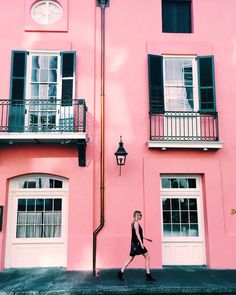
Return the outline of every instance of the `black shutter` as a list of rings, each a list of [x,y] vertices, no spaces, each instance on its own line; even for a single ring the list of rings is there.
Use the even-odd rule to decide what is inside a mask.
[[[164,113],[164,96],[163,75],[163,58],[162,56],[154,55],[148,55],[148,63],[149,85],[149,108],[150,114],[153,114]]]
[[[163,32],[172,33],[190,33],[192,32],[191,17],[191,1],[189,0],[162,0],[162,30]]]
[[[8,125],[9,127],[9,131],[21,132],[24,131],[25,111],[25,105],[26,77],[27,51],[12,51],[11,74],[11,78],[10,101],[10,108],[9,121]]]
[[[72,106],[72,101],[74,93],[75,70],[76,60],[76,52],[62,52],[61,55],[61,63],[62,67],[61,71],[62,75],[62,92],[61,105],[64,106]]]
[[[212,56],[200,56],[197,58],[198,62],[198,69],[199,91],[199,106],[200,104],[199,111],[202,113],[207,113],[216,112],[215,90],[214,73],[214,57]]]

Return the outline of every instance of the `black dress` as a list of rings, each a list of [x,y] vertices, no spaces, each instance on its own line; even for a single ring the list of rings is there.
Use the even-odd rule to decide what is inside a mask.
[[[134,256],[143,254],[147,253],[147,248],[146,250],[145,246],[143,250],[138,239],[136,235],[135,229],[134,227],[134,223],[132,223],[131,226],[132,230],[131,245],[130,256],[134,257]],[[143,231],[141,226],[139,224],[139,234],[142,241],[143,243]]]

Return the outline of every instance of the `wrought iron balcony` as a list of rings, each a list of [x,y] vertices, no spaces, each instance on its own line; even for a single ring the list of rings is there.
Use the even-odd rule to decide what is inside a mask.
[[[5,132],[9,133],[16,132],[30,133],[35,132],[39,133],[72,132],[86,132],[86,105],[84,99],[67,100],[56,100],[54,97],[52,100],[44,99],[15,100],[11,102],[8,100],[0,100],[0,133]]]
[[[166,112],[162,114],[150,114],[150,136],[149,147],[160,147],[165,149],[167,147],[184,147],[189,148],[187,147],[213,148],[221,148],[223,144],[219,142],[218,119],[218,113],[213,113],[203,114],[195,112]]]

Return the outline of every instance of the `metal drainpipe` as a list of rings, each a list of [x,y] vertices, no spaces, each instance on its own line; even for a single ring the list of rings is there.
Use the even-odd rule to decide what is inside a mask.
[[[105,152],[104,144],[105,134],[105,116],[104,112],[105,102],[105,9],[106,5],[104,0],[101,0],[101,56],[101,139],[100,146],[101,144],[100,161],[100,223],[96,230],[94,231],[93,236],[93,276],[97,275],[96,272],[96,260],[97,240],[97,236],[99,232],[100,232],[104,225],[104,201],[105,179],[104,174],[105,160],[105,156],[104,158]]]

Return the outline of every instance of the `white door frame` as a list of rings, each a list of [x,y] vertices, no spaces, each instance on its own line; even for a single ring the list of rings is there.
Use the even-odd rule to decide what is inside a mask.
[[[189,244],[193,243],[193,247],[198,244],[202,244],[203,253],[202,254],[202,262],[198,265],[205,265],[206,263],[205,237],[204,224],[203,198],[202,193],[201,176],[197,175],[193,175],[187,174],[186,175],[180,174],[170,175],[161,175],[161,180],[164,178],[196,178],[196,189],[184,189],[178,188],[174,189],[172,188],[168,189],[162,188],[162,180],[160,183],[160,187],[161,217],[162,239],[162,252],[164,245],[172,245],[176,244],[180,245],[185,243],[189,243]],[[196,198],[197,202],[198,230],[199,234],[197,237],[193,236],[189,237],[181,236],[164,236],[163,227],[163,220],[162,199],[166,198],[189,198],[187,199]],[[164,260],[162,265],[167,265]],[[172,264],[175,265],[175,263]]]
[[[5,257],[5,268],[9,268],[12,267],[13,245],[54,245],[52,244],[63,245],[65,258],[62,266],[67,267],[67,250],[68,218],[68,180],[56,176],[50,175],[36,174],[34,175],[27,175],[23,177],[18,177],[11,180],[10,179],[9,186],[8,207],[7,214],[6,246]],[[62,199],[62,208],[61,237],[55,238],[16,238],[17,210],[17,202],[19,198],[28,199],[35,199],[41,198],[45,199],[58,198]],[[38,176],[47,177],[63,181],[63,189],[19,189],[18,184],[20,180]]]

